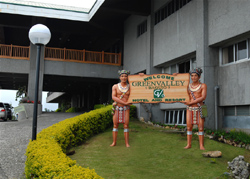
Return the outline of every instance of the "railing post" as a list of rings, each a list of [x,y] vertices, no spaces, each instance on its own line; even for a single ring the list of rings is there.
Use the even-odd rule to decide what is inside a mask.
[[[104,51],[102,51],[102,63],[104,63]]]
[[[66,48],[64,48],[64,61],[66,58]]]
[[[12,48],[13,48],[11,43],[10,53],[10,57],[12,57]]]
[[[85,63],[85,49],[83,49],[83,60]]]
[[[121,67],[121,51],[119,54],[119,61],[118,63]]]
[[[30,52],[31,46],[29,46],[28,54],[28,58],[30,61]]]

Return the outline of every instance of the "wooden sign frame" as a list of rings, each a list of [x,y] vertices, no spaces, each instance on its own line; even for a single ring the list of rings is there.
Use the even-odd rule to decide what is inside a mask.
[[[128,101],[128,102],[133,103],[169,103],[182,102],[189,101],[189,97],[187,92],[188,84],[189,86],[190,77],[189,73],[183,73],[175,75],[165,74],[157,74],[147,75],[143,74],[137,75],[130,75],[129,74],[128,79],[130,86],[130,95]]]

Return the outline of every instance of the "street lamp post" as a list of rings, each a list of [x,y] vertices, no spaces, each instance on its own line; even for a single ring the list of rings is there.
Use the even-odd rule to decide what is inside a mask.
[[[30,30],[29,31],[29,38],[32,43],[33,44],[37,46],[36,68],[36,72],[35,91],[34,106],[33,113],[33,117],[32,134],[32,140],[36,140],[37,128],[37,114],[38,98],[39,80],[40,62],[41,47],[45,45],[50,41],[51,35],[50,31],[46,26],[41,24],[37,24],[37,25],[32,26]]]

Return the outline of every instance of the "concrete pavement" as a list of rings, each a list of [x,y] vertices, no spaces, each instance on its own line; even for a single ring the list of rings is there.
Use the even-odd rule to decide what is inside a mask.
[[[32,124],[33,118],[31,117],[29,118],[16,121],[12,121],[0,122],[0,179],[24,179],[25,177],[24,172],[26,157],[25,155],[26,149],[30,139],[32,138]],[[37,134],[43,129],[48,127],[65,119],[73,117],[82,114],[80,113],[42,113],[37,119]]]

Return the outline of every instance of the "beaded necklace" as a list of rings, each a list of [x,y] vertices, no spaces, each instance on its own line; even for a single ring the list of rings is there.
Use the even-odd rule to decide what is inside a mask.
[[[126,93],[127,92],[129,88],[129,84],[126,85],[126,87],[124,87],[120,84],[122,83],[118,83],[118,88],[121,92]]]
[[[201,83],[200,83],[196,86],[191,85],[193,84],[189,84],[189,87],[190,91],[194,92],[200,89],[201,87]]]

